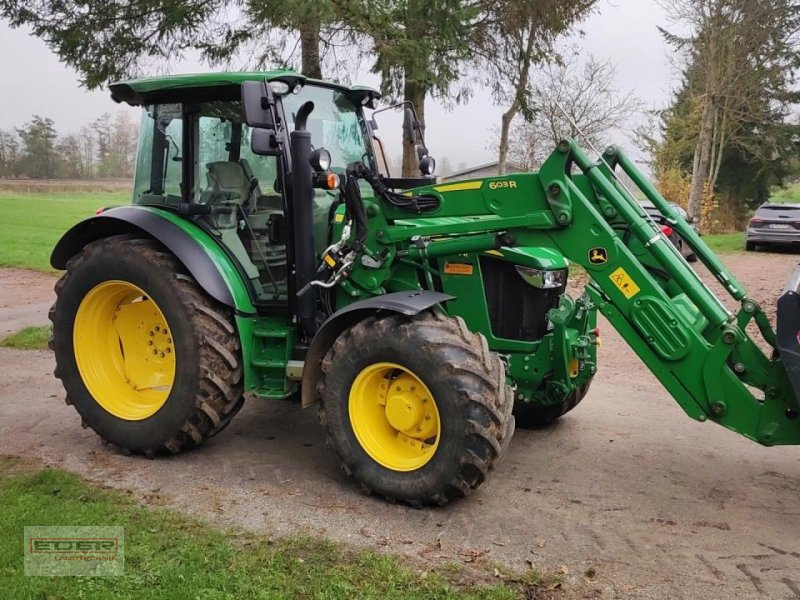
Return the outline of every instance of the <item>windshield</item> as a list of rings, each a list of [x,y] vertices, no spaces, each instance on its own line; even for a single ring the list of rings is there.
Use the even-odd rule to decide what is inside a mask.
[[[370,164],[367,147],[365,142],[364,127],[356,107],[341,91],[329,88],[306,84],[298,94],[289,94],[283,97],[284,112],[289,122],[289,129],[293,131],[295,116],[298,110],[306,101],[314,102],[314,109],[308,119],[307,128],[312,134],[311,142],[314,148],[326,148],[331,154],[331,170],[342,173],[349,163],[361,161],[368,165]]]
[[[782,206],[763,206],[758,209],[757,213],[761,214],[779,212],[789,213],[793,213],[800,210],[800,206],[786,205]]]

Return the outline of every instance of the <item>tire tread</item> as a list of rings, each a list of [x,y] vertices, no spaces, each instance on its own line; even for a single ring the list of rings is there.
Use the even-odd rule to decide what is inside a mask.
[[[411,331],[424,340],[418,351],[438,357],[447,357],[441,368],[446,370],[460,403],[461,411],[467,426],[467,441],[461,456],[460,465],[442,489],[430,491],[421,496],[399,498],[412,506],[442,505],[467,495],[483,482],[507,446],[514,432],[513,399],[511,388],[505,383],[505,368],[498,356],[490,352],[485,337],[469,330],[461,317],[452,318],[434,311],[427,311],[412,317],[394,314],[387,316],[371,316],[359,322],[341,334],[333,344],[322,362],[322,376],[316,390],[320,399],[319,419],[323,426],[330,427],[330,420],[326,416],[323,394],[327,384],[326,379],[336,368],[337,358],[349,348],[364,345],[368,337],[389,335],[407,338]],[[361,487],[368,493],[376,492],[368,483],[360,480]],[[389,502],[400,499],[391,494],[381,493]],[[328,445],[335,449],[334,439],[328,433]],[[351,467],[343,462],[344,472],[351,473]]]
[[[143,448],[139,451],[148,457],[162,452],[174,454],[198,445],[218,433],[228,425],[243,403],[243,391],[240,346],[232,311],[220,305],[206,295],[193,278],[187,274],[183,265],[156,240],[119,234],[93,242],[68,261],[66,271],[55,285],[56,301],[49,311],[50,320],[54,321],[58,306],[58,297],[71,274],[82,268],[82,263],[93,254],[124,246],[126,253],[137,253],[140,259],[169,274],[176,293],[187,310],[187,318],[194,320],[199,348],[201,379],[191,415],[167,440],[155,446]],[[56,352],[55,376],[60,378],[59,357]],[[50,346],[55,346],[51,337]]]

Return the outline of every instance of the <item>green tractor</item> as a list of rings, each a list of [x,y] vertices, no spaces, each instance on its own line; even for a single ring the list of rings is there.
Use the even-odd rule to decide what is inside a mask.
[[[546,427],[582,401],[596,372],[597,310],[618,330],[692,418],[714,420],[764,444],[797,443],[800,433],[793,383],[799,383],[797,283],[782,297],[777,341],[766,317],[694,232],[621,153],[613,148],[592,162],[571,139],[562,143],[537,172],[439,184],[414,111],[405,107],[404,138],[415,145],[421,162],[419,178],[390,177],[375,118],[376,90],[309,79],[292,71],[159,77],[112,84],[113,99],[143,108],[132,205],[102,209],[67,232],[53,251],[51,265],[64,271],[51,314],[57,373],[81,419],[107,443],[148,456],[191,448],[223,430],[241,408],[246,394],[272,400],[299,398],[304,408],[316,404],[332,450],[365,490],[415,505],[444,504],[479,487],[508,445],[515,427]],[[743,307],[733,316],[700,280],[613,173],[621,167]],[[575,300],[565,294],[570,262],[583,266],[591,278],[584,294]],[[744,331],[753,318],[776,351],[769,359]]]

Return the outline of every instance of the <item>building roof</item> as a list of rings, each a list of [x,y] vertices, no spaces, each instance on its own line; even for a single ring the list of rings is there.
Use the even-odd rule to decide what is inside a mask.
[[[446,175],[445,178],[464,177],[476,172],[499,166],[499,161],[495,160],[481,165],[473,166],[463,170]],[[520,165],[512,161],[507,161],[506,165],[507,167],[507,172],[522,171],[526,170]]]

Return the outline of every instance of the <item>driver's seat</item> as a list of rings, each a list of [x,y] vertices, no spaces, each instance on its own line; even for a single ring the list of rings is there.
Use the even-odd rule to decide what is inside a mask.
[[[240,163],[225,161],[217,161],[206,164],[209,189],[212,199],[217,201],[230,202],[242,205],[247,201],[251,191],[251,182]]]

